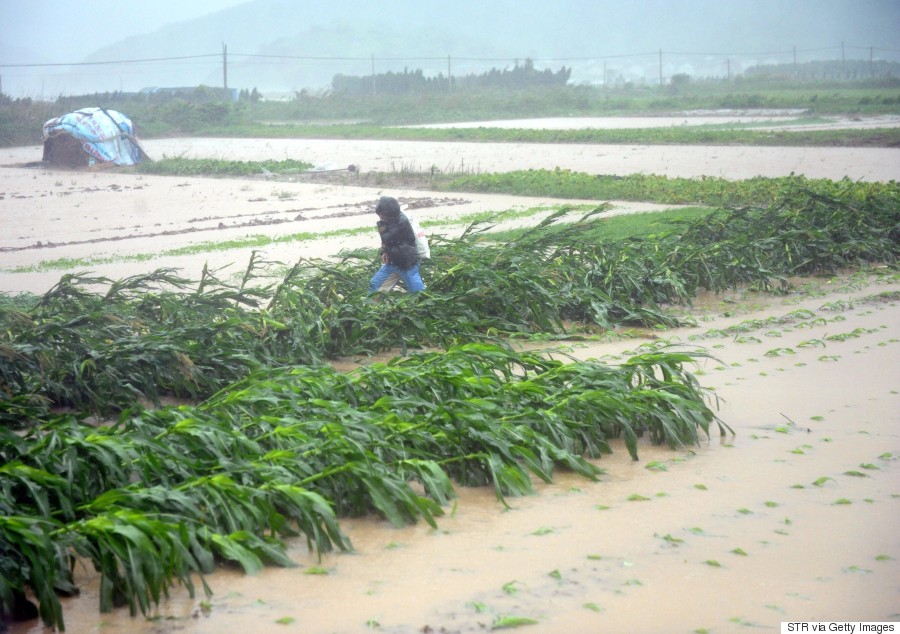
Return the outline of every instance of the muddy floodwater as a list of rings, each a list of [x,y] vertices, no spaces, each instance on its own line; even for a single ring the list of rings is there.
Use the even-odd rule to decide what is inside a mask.
[[[604,472],[596,483],[560,470],[551,484],[535,483],[535,495],[498,501],[491,488],[458,489],[459,496],[433,528],[424,523],[397,529],[376,516],[340,522],[356,550],[315,558],[300,539],[289,544],[294,568],[268,568],[254,576],[222,568],[206,578],[214,594],[191,597],[180,586],[147,618],[122,610],[100,615],[97,578],[91,570],[76,570],[82,596],[63,601],[67,633],[222,633],[484,632],[502,624],[520,624],[522,632],[561,633],[604,632],[778,632],[785,621],[900,621],[900,303],[896,276],[883,268],[871,276],[813,280],[787,296],[712,296],[698,300],[694,327],[623,335],[608,343],[554,342],[570,355],[616,363],[658,344],[707,351],[713,355],[694,368],[701,384],[711,390],[711,405],[735,434],[713,434],[698,446],[671,449],[640,444],[640,460],[632,461],[622,445],[595,462]],[[353,187],[97,174],[90,175],[0,167],[2,236],[0,291],[45,291],[61,271],[12,271],[17,264],[64,256],[82,257],[160,251],[166,246],[247,233],[230,219],[264,211],[273,217],[307,215],[303,229],[371,223],[364,215],[315,219],[338,209],[362,209],[377,193]],[[855,179],[897,170],[898,150],[835,153],[841,162],[825,166],[833,154],[811,149],[801,164],[853,174]],[[416,212],[424,217],[536,203],[505,197],[459,195],[465,203],[442,203]],[[207,253],[192,258],[104,263],[102,273],[115,278],[177,262],[196,275]],[[726,160],[732,150],[716,149],[716,174],[772,171],[772,163],[746,164],[754,151],[744,147],[733,165]],[[215,140],[219,152],[244,146],[260,153],[277,142]],[[307,246],[313,254],[334,253],[344,243],[325,241]],[[13,634],[44,634],[39,622],[14,625]],[[181,231],[192,219],[211,228],[203,236]],[[296,196],[286,201],[274,193],[289,188]],[[512,150],[494,147],[501,164]],[[270,224],[259,231],[298,231]],[[434,193],[402,192],[403,196],[425,198]],[[227,254],[244,263],[249,252]]]
[[[297,568],[267,569],[255,576],[220,569],[207,579],[215,594],[193,598],[177,587],[150,620],[121,611],[98,615],[97,579],[81,571],[82,597],[64,602],[68,632],[185,632],[193,634],[227,632],[480,632],[507,616],[535,620],[524,632],[716,632],[779,631],[780,621],[896,620],[900,617],[900,415],[900,306],[870,298],[898,285],[855,284],[775,301],[720,304],[719,312],[704,312],[696,327],[660,333],[673,346],[706,348],[717,357],[695,368],[703,385],[714,389],[720,418],[736,431],[734,435],[714,435],[700,446],[669,449],[641,444],[639,461],[632,461],[622,445],[595,463],[605,471],[597,483],[560,471],[551,485],[537,484],[534,496],[508,499],[506,508],[488,488],[458,488],[459,497],[433,529],[425,523],[398,529],[377,518],[344,520],[341,525],[355,546],[355,553],[326,555],[320,562],[299,539],[290,546]],[[645,349],[648,339],[634,338],[606,344],[569,344],[566,353],[615,362]],[[43,632],[35,625],[13,627],[15,634]]]

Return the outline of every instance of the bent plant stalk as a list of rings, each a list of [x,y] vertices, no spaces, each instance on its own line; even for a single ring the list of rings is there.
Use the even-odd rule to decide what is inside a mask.
[[[88,558],[103,576],[102,608],[123,604],[143,613],[179,581],[229,560],[251,572],[266,564],[289,565],[282,540],[299,534],[316,553],[353,547],[340,530],[338,518],[375,512],[397,525],[422,519],[434,525],[455,486],[492,486],[498,498],[529,493],[533,476],[548,481],[560,467],[594,479],[599,470],[590,460],[610,450],[609,439],[621,438],[634,458],[642,435],[673,448],[699,443],[715,423],[722,434],[732,432],[706,404],[707,394],[685,368],[703,355],[659,350],[612,367],[595,362],[566,363],[477,341],[518,333],[564,334],[567,319],[605,328],[622,323],[672,325],[661,304],[689,302],[699,288],[717,291],[743,284],[779,289],[790,275],[877,262],[895,266],[900,242],[896,185],[809,182],[799,178],[780,182],[778,195],[769,205],[725,210],[649,239],[605,240],[603,218],[592,214],[567,225],[559,213],[505,245],[492,244],[486,226],[473,226],[457,240],[435,240],[429,292],[372,302],[364,294],[374,254],[354,253],[335,263],[306,262],[290,269],[278,285],[261,284],[271,263],[254,256],[236,286],[206,268],[198,284],[164,270],[115,282],[83,273],[69,274],[30,308],[0,306],[0,604],[8,608],[32,589],[46,624],[64,626],[56,590],[72,584],[71,554]],[[341,374],[322,362],[335,356],[426,345],[444,348]],[[143,410],[141,398],[159,405],[163,396],[205,400],[198,405]],[[115,426],[99,428],[83,424],[89,413],[120,416]],[[59,406],[75,410],[65,417],[52,413]],[[106,294],[86,289],[107,284]]]
[[[706,405],[704,392],[683,365],[694,362],[697,354],[656,352],[613,367],[594,362],[563,363],[537,353],[518,353],[500,345],[465,344],[440,353],[422,353],[342,374],[328,366],[295,366],[259,370],[200,404],[134,412],[110,427],[92,428],[70,417],[31,431],[17,463],[0,469],[0,486],[12,517],[28,517],[27,532],[8,518],[0,527],[12,549],[1,552],[0,567],[32,570],[30,578],[12,577],[0,591],[3,601],[30,586],[39,598],[44,622],[59,627],[64,624],[53,585],[67,578],[69,552],[91,561],[101,576],[101,611],[125,604],[133,614],[147,612],[178,583],[193,595],[192,575],[209,574],[219,562],[232,561],[251,573],[267,565],[291,566],[283,540],[301,535],[317,553],[353,549],[338,525],[338,517],[375,513],[398,525],[424,520],[433,526],[455,493],[454,486],[493,486],[498,499],[531,493],[531,477],[550,482],[556,469],[565,468],[593,480],[600,470],[584,456],[600,456],[610,438],[623,435],[634,457],[637,445],[629,437],[648,431],[652,441],[676,445],[695,443],[716,417]],[[421,483],[422,494],[410,487],[410,481]]]

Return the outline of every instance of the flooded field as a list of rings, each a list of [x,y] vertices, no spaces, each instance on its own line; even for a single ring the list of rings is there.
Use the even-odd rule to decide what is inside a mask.
[[[900,302],[875,296],[900,289],[900,283],[873,278],[818,280],[804,292],[777,298],[705,298],[695,310],[696,326],[601,343],[563,343],[569,355],[619,362],[648,344],[706,348],[717,357],[695,368],[701,384],[714,390],[720,418],[737,433],[721,437],[716,433],[700,446],[669,449],[641,444],[639,461],[632,461],[621,446],[595,463],[605,471],[597,483],[559,471],[553,484],[539,484],[536,495],[499,502],[490,489],[462,489],[434,530],[425,523],[398,529],[377,518],[347,519],[341,525],[356,549],[353,554],[310,555],[302,539],[291,545],[294,568],[269,568],[252,577],[222,568],[206,579],[214,594],[192,598],[179,587],[148,617],[98,613],[98,581],[91,570],[75,571],[83,595],[63,602],[68,633],[359,632],[479,632],[514,624],[533,632],[777,632],[781,621],[900,621]],[[55,258],[159,252],[166,246],[256,232],[296,232],[296,223],[237,226],[238,218],[304,218],[303,230],[372,225],[367,208],[377,196],[372,190],[347,186],[74,173],[0,167],[0,217],[5,228],[0,243],[0,291],[45,291],[61,271],[10,272],[13,267]],[[451,159],[448,146],[413,152],[392,144],[191,139],[147,143],[148,152],[236,158],[290,158],[355,162],[373,167],[391,161],[471,160],[486,172],[522,164],[547,168],[568,150],[567,166],[596,174],[608,161],[629,172],[670,173],[709,169],[713,175],[786,175],[802,164],[812,174],[848,174],[858,179],[898,171],[898,151],[722,148],[550,148],[539,156],[510,147],[470,148]],[[421,217],[558,202],[550,200],[459,194],[460,204],[438,201],[416,213]],[[174,262],[150,257],[147,261],[111,262],[100,270],[114,279]],[[205,259],[227,257],[242,266],[250,251],[184,257],[176,261],[191,275],[200,272]],[[286,260],[335,253],[347,239],[310,242],[305,253],[278,252]],[[13,634],[45,632],[35,621],[12,627]],[[1,165],[27,150],[0,150]],[[709,162],[687,169],[693,155],[705,154]],[[405,191],[390,195],[424,198],[432,193]],[[284,188],[294,193],[288,201],[274,193]]]
[[[533,632],[694,632],[777,631],[781,620],[897,620],[900,495],[900,436],[897,431],[900,326],[897,303],[865,300],[892,287],[875,284],[856,290],[843,289],[811,297],[792,297],[761,308],[751,302],[730,306],[732,316],[708,314],[698,327],[661,333],[674,346],[703,345],[719,358],[696,368],[702,384],[715,389],[719,415],[737,434],[713,437],[699,446],[673,450],[641,444],[639,461],[632,461],[621,445],[595,463],[605,471],[597,483],[560,471],[552,485],[537,485],[537,495],[498,502],[491,489],[458,489],[459,497],[433,529],[424,524],[399,529],[373,517],[341,522],[356,551],[316,559],[299,539],[290,550],[297,568],[267,569],[255,577],[221,569],[207,579],[215,594],[193,598],[176,589],[151,620],[130,617],[126,610],[99,616],[96,578],[82,571],[83,596],[65,603],[68,632],[303,632],[478,632],[509,616],[533,620]],[[568,354],[618,361],[639,350],[648,340],[636,339],[604,344],[569,344]],[[43,631],[36,625],[13,628],[17,634]],[[746,342],[722,333],[746,329]],[[813,338],[829,342],[823,348],[802,345]],[[802,307],[815,316],[791,318]],[[861,333],[828,341],[828,334]]]

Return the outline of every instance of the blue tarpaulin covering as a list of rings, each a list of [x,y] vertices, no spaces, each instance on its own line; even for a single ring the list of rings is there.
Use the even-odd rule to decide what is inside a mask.
[[[44,160],[53,163],[94,165],[99,164],[134,165],[148,158],[135,137],[133,125],[129,118],[117,111],[95,107],[91,107],[78,110],[47,121],[43,127],[44,149]]]

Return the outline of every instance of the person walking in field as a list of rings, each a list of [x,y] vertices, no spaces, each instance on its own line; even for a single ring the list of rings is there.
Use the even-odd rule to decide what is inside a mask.
[[[398,202],[394,197],[382,196],[374,209],[379,218],[377,225],[381,240],[381,256],[382,266],[371,278],[368,289],[370,294],[377,292],[392,276],[397,275],[411,294],[425,289],[419,270],[419,254],[416,244],[416,236],[409,219],[402,213]]]
[[[401,209],[409,221],[413,229],[416,240],[416,247],[419,255],[420,277],[422,265],[431,258],[430,247],[427,236],[423,228],[416,220],[413,216],[406,212]],[[378,290],[380,292],[387,292],[395,289],[401,280],[399,274],[393,272],[381,285]]]

